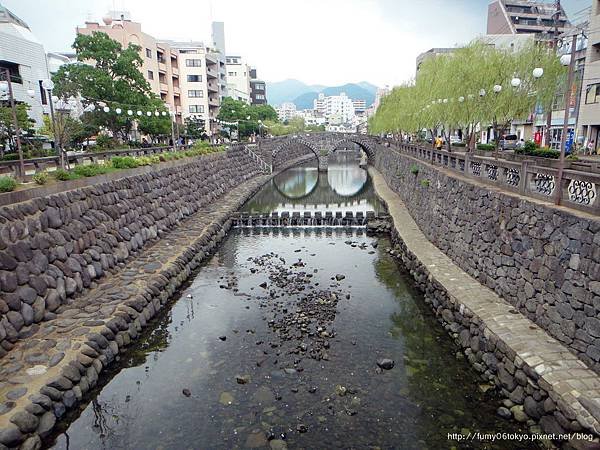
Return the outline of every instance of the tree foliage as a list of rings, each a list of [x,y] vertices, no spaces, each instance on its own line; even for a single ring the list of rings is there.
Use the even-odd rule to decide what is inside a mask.
[[[417,79],[396,88],[383,99],[376,113],[369,121],[369,130],[376,133],[387,132],[419,132],[425,129],[435,132],[447,134],[449,130],[462,129],[471,136],[477,124],[484,126],[492,125],[500,134],[515,119],[526,120],[533,112],[536,104],[546,104],[552,99],[565,72],[553,52],[543,45],[533,43],[515,50],[493,47],[482,42],[477,41],[448,55],[440,55],[426,60],[421,64]],[[533,69],[538,67],[544,69],[544,75],[538,80],[533,75]],[[516,87],[512,86],[511,81],[517,77],[521,83]],[[502,86],[498,93],[494,86]]]
[[[219,120],[232,123],[239,122],[239,131],[241,137],[248,136],[254,133],[259,134],[259,120],[263,122],[268,121],[277,121],[277,112],[269,105],[250,105],[242,101],[228,97],[222,100],[218,117]],[[225,127],[235,127],[233,126],[225,125]]]
[[[184,122],[184,133],[187,138],[196,139],[200,139],[206,135],[205,126],[206,124],[205,119],[198,117],[191,116],[193,117],[187,117]]]
[[[8,152],[13,153],[17,151],[15,136],[16,136],[13,119],[12,110],[8,102],[0,102],[0,149],[3,153],[7,144],[9,146]],[[24,103],[16,104],[16,113],[18,126],[21,130],[21,135],[29,135],[33,134],[33,127],[34,121],[28,117],[29,106]]]
[[[125,140],[133,127],[134,120],[139,119],[143,129],[153,136],[161,135],[166,129],[170,129],[170,118],[161,115],[157,118],[149,118],[135,115],[138,109],[144,112],[157,110],[161,112],[167,110],[161,100],[153,94],[141,71],[143,61],[140,55],[141,48],[131,43],[124,49],[119,42],[110,38],[106,33],[95,32],[91,35],[77,35],[73,45],[76,52],[78,61],[86,61],[61,66],[53,78],[55,85],[54,93],[60,97],[66,98],[71,96],[81,98],[84,107],[103,101],[111,110],[105,113],[102,108],[96,108],[90,112],[89,121],[96,126],[105,128],[111,132],[113,136]],[[134,115],[125,114],[130,109],[134,111]],[[117,108],[121,108],[121,115],[115,112]]]

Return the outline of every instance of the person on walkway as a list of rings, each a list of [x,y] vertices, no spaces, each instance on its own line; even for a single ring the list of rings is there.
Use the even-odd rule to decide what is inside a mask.
[[[440,136],[437,136],[435,140],[435,147],[437,150],[441,150],[443,146],[443,142]]]

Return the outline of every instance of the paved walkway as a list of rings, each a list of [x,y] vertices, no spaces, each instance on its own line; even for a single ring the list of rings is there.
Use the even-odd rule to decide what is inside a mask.
[[[464,305],[484,322],[490,334],[494,334],[510,348],[514,350],[517,356],[540,375],[539,385],[547,391],[556,393],[575,414],[579,421],[583,420],[588,428],[600,435],[600,378],[564,346],[531,321],[516,311],[514,307],[502,299],[491,290],[481,284],[453,263],[451,259],[431,243],[415,223],[401,199],[387,184],[382,175],[376,169],[368,168],[376,190],[387,205],[395,227],[399,235],[407,247],[429,271],[432,277],[444,287],[450,298],[459,305]]]
[[[165,292],[157,287],[165,284],[165,280],[180,276],[182,281],[185,274],[180,274],[184,254],[188,259],[195,244],[208,245],[221,224],[243,205],[250,196],[271,177],[263,175],[246,182],[220,198],[203,211],[199,211],[186,219],[175,229],[169,232],[159,240],[150,244],[128,261],[114,273],[101,279],[94,288],[58,309],[56,319],[40,323],[40,329],[29,338],[21,340],[2,360],[0,366],[0,429],[7,427],[12,416],[30,403],[28,397],[32,394],[37,394],[44,385],[60,376],[70,361],[75,360],[81,361],[83,344],[105,327],[106,323],[122,314],[134,315],[144,322],[144,315],[134,311],[136,298],[147,297],[149,291],[155,296],[160,294],[161,302],[166,301],[171,292]],[[155,303],[158,309],[161,303]]]

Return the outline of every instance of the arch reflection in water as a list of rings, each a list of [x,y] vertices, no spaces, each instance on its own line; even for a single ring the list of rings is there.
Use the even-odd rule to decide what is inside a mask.
[[[375,211],[379,212],[385,210],[375,194],[368,172],[359,166],[361,155],[357,152],[336,152],[329,156],[328,173],[318,172],[317,162],[313,161],[287,170],[276,176],[257,193],[242,209],[253,214],[288,211],[349,211],[358,212]]]

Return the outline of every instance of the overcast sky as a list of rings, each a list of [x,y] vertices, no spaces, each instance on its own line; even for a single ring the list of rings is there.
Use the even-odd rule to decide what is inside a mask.
[[[249,62],[257,67],[259,76],[269,82],[292,78],[311,84],[335,85],[347,82],[368,81],[380,86],[397,84],[414,76],[415,56],[432,47],[450,47],[469,41],[485,32],[488,0],[198,0],[18,0],[0,0],[6,6],[26,22],[48,51],[69,51],[75,35],[75,27],[83,24],[88,17],[100,19],[108,9],[129,10],[134,21],[141,22],[144,31],[159,38],[203,41],[210,44],[210,21],[216,20],[225,22],[227,54],[237,53],[246,57]],[[567,13],[573,15],[590,4],[592,0],[563,0]]]

